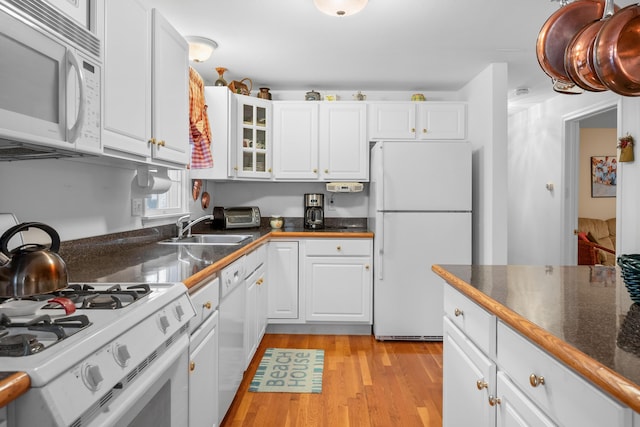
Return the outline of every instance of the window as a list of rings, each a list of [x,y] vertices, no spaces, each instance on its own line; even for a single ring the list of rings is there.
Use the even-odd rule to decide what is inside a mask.
[[[188,212],[188,207],[186,181],[186,170],[168,170],[168,175],[172,183],[170,188],[167,192],[159,194],[154,194],[150,195],[144,199],[144,210],[143,217],[148,219],[153,218],[167,217],[174,216],[178,216]]]

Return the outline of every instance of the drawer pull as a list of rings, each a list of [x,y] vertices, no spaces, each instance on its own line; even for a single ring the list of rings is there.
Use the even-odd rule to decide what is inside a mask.
[[[339,245],[336,247],[337,251],[341,251],[342,249],[340,245]]]
[[[529,378],[530,385],[534,388],[545,384],[545,380],[543,376],[537,376],[536,374],[532,373]]]
[[[501,399],[497,397],[491,396],[489,396],[488,401],[490,406],[495,406],[501,404]]]
[[[206,309],[211,309],[212,305],[211,302],[207,301],[207,302],[203,304],[203,307]]]
[[[482,380],[478,380],[476,383],[477,388],[478,390],[487,389],[488,387],[488,383]]]
[[[195,369],[195,363],[194,361],[190,361],[189,365],[189,369],[192,373]]]
[[[461,316],[463,315],[463,311],[458,308],[457,307],[454,311],[454,315],[457,317]]]

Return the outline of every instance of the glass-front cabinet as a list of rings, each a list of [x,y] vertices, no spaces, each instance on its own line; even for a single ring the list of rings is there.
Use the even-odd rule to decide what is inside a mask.
[[[272,174],[271,165],[271,103],[266,100],[237,94],[238,122],[238,137],[237,176],[251,178],[271,178]]]

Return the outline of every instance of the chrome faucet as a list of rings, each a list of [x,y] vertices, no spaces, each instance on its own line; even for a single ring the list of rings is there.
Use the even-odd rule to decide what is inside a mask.
[[[191,237],[191,230],[193,226],[201,222],[209,219],[213,220],[213,215],[209,214],[211,215],[206,215],[198,218],[192,221],[187,222],[187,225],[184,224],[185,220],[189,219],[191,215],[185,215],[179,218],[176,223],[178,230],[177,238],[180,239],[184,237]],[[184,236],[184,234],[186,231],[188,235]]]

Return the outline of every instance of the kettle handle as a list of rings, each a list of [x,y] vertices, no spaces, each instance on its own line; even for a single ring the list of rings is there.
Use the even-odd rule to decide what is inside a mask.
[[[10,239],[19,232],[31,228],[37,228],[46,232],[51,238],[50,250],[57,253],[60,246],[60,238],[58,233],[51,227],[45,224],[37,222],[26,222],[12,227],[5,231],[0,238],[0,251],[8,257],[12,257],[12,252],[8,250],[7,246]]]

